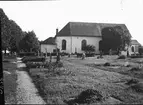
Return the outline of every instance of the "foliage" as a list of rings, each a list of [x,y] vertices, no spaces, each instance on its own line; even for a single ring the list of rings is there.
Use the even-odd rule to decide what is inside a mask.
[[[103,97],[99,91],[92,89],[88,89],[86,90],[81,92],[74,101],[77,103],[83,103],[81,104],[85,103],[89,103],[87,104],[92,103],[93,103],[97,101],[101,101]]]
[[[125,59],[127,57],[124,55],[122,55],[117,58],[119,59]]]
[[[83,49],[83,51],[87,52],[85,53],[95,52],[95,46],[91,45],[86,45]]]
[[[5,50],[9,48],[9,43],[11,34],[10,36],[10,23],[8,18],[5,14],[3,10],[0,8],[0,15],[1,27],[1,31],[2,45],[2,49]]]
[[[143,53],[143,47],[140,46],[138,50],[139,54],[142,55]]]
[[[18,54],[20,57],[29,56],[35,56],[35,53],[33,52],[22,52]]]
[[[130,43],[131,37],[128,31],[129,30],[125,30],[121,28],[123,27],[117,26],[113,27],[107,27],[102,29],[102,40],[99,44],[100,48],[99,46],[99,50],[101,50],[105,52],[108,52],[110,49],[115,50],[124,49],[126,45],[129,45]]]
[[[20,41],[23,37],[23,33],[21,28],[12,20],[10,20],[10,31],[11,37],[9,43],[10,47],[10,51],[15,52],[19,51],[19,43]]]
[[[26,34],[22,40],[21,39],[20,45],[20,49],[24,51],[30,51],[28,52],[32,51],[37,52],[40,48],[40,44],[38,40],[38,38],[36,38],[36,36],[34,32],[35,31],[33,31],[26,33],[25,31],[25,35]]]
[[[22,60],[22,62],[26,63],[29,62],[44,62],[45,60],[45,58],[41,57],[37,57],[35,56],[31,57],[33,56],[29,57],[24,57]]]
[[[6,50],[7,49],[11,51],[12,52],[17,52],[19,49],[19,43],[23,36],[23,34],[22,30],[13,20],[9,20],[9,18],[7,17],[2,9],[0,9],[1,24],[1,28],[2,32],[1,30],[2,45],[2,50]]]

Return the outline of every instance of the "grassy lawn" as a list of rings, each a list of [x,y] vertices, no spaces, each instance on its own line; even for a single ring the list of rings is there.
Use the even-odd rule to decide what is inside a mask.
[[[132,66],[137,65],[138,60],[136,58],[136,61],[131,59],[129,60],[133,63],[131,67],[124,67],[122,66],[122,71],[121,68],[108,68],[110,67],[97,66],[97,64],[100,65],[99,64],[103,65],[107,61],[114,64],[119,64],[116,66],[123,65],[126,61],[127,60],[119,60],[115,59],[118,57],[108,57],[108,56],[103,59],[96,59],[95,57],[89,58],[84,59],[86,60],[82,60],[79,58],[73,58],[63,57],[61,61],[63,63],[63,67],[57,67],[53,69],[40,69],[38,68],[34,69],[30,69],[29,73],[33,80],[39,90],[39,93],[48,104],[64,104],[68,102],[72,99],[75,99],[79,94],[87,89],[92,89],[96,90],[104,97],[102,101],[97,101],[97,103],[101,104],[106,103],[113,104],[118,103],[113,101],[113,98],[121,102],[122,103],[143,103],[143,93],[141,88],[141,92],[138,92],[134,90],[133,91],[132,85],[125,85],[127,84],[125,83],[135,77],[129,74],[120,73],[120,71],[125,72],[129,70]],[[142,82],[142,78],[136,77],[140,81]]]
[[[16,85],[17,87],[16,80],[17,78],[15,72],[17,68],[16,64],[12,63],[11,62],[11,61],[15,61],[15,58],[7,57],[3,59],[8,62],[3,62],[3,71],[7,71],[5,72],[3,72],[4,82],[4,91],[5,103],[13,104],[16,103]]]

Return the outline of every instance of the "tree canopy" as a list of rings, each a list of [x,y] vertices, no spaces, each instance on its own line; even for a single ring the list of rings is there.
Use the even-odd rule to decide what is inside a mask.
[[[40,43],[39,43],[38,39],[35,34],[34,31],[29,31],[31,32],[25,32],[26,35],[25,36],[20,42],[20,49],[26,51],[30,51],[28,52],[33,51],[35,52],[38,51],[40,47]]]
[[[2,50],[5,50],[6,52],[7,49],[11,51],[12,52],[18,52],[22,49],[24,49],[28,51],[31,51],[28,49],[32,48],[33,50],[34,51],[38,49],[39,49],[39,42],[37,38],[36,37],[35,33],[33,31],[29,32],[26,32],[22,31],[22,30],[18,24],[13,20],[10,20],[4,12],[3,9],[0,8],[0,16],[1,28],[1,32],[2,46]]]
[[[124,49],[126,45],[129,45],[130,44],[131,36],[130,36],[128,31],[125,31],[121,28],[123,27],[117,26],[115,27],[107,27],[102,29],[102,41],[99,42],[99,50],[103,50],[101,51],[108,52],[110,49],[115,50],[120,49]]]

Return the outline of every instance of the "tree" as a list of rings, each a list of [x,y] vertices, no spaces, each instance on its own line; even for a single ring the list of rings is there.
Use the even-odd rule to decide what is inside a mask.
[[[143,53],[143,46],[139,46],[139,47],[138,51],[141,56]]]
[[[19,43],[20,41],[23,37],[23,33],[21,28],[17,25],[15,21],[11,20],[10,21],[10,31],[11,37],[9,42],[10,48],[11,51],[14,52],[18,52],[19,50]]]
[[[107,27],[102,29],[102,41],[98,44],[100,45],[99,47],[101,48],[98,48],[103,50],[103,52],[109,52],[110,49],[114,50],[121,49],[121,48],[124,49],[126,45],[129,45],[130,43],[131,37],[128,31],[129,30],[123,30],[122,27],[118,26],[114,26],[116,27]]]
[[[9,42],[11,37],[10,32],[10,23],[8,18],[5,14],[3,10],[3,9],[0,8],[0,16],[1,28],[1,32],[2,46],[2,50],[5,50],[6,53],[6,49],[9,49]]]
[[[87,45],[83,48],[83,52],[84,51],[87,53],[95,52],[95,46],[91,45]]]
[[[0,13],[1,25],[1,30],[2,46],[2,50],[5,50],[6,52],[7,49],[11,51],[12,52],[18,52],[19,50],[19,43],[20,41],[23,37],[23,33],[21,28],[17,25],[15,21],[11,20],[10,21],[4,12],[3,9],[0,9]]]
[[[35,31],[30,31],[32,32],[24,33],[26,34],[24,38],[20,41],[20,49],[25,51],[29,51],[30,53],[30,51],[37,52],[40,48],[40,44],[38,40],[38,38],[36,38],[36,36],[34,32]]]

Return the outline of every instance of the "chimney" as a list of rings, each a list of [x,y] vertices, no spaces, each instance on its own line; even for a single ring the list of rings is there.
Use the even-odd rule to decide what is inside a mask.
[[[56,30],[56,36],[58,33],[58,27]]]

